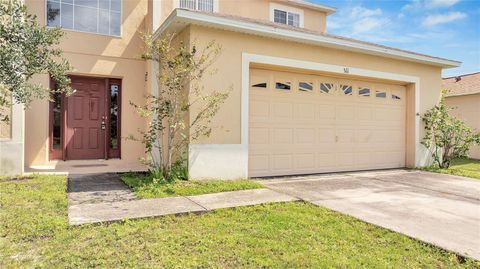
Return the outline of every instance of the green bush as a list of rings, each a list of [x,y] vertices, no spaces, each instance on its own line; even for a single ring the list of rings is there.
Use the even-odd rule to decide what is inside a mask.
[[[425,113],[422,118],[425,125],[425,136],[421,142],[431,153],[434,160],[434,165],[440,168],[448,168],[454,158],[463,158],[467,157],[468,152],[471,146],[480,143],[480,134],[475,134],[473,130],[469,127],[461,120],[450,114],[451,109],[445,103],[445,97],[446,93],[445,89],[442,93],[441,101],[434,107]]]

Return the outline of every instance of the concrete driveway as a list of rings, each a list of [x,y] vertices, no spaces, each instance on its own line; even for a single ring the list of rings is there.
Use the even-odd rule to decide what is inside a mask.
[[[390,229],[475,259],[480,260],[480,180],[418,171],[394,170],[383,171],[350,173],[345,174],[282,178],[260,181],[269,188],[342,213],[350,215],[367,222]]]

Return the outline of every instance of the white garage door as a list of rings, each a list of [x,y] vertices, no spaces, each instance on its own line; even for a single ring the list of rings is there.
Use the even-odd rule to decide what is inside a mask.
[[[406,89],[402,86],[327,77],[257,69],[252,69],[250,73],[249,162],[249,177],[302,174],[405,167],[405,149]]]

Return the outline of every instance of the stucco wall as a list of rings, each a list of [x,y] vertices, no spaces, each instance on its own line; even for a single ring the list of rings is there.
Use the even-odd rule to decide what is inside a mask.
[[[1,107],[0,105],[0,117],[1,115],[0,122],[0,139],[7,139],[11,138],[11,124],[12,108],[10,107]],[[7,120],[4,119],[6,118]]]
[[[12,106],[11,115],[11,129],[9,137],[4,138],[0,138],[0,176],[19,175],[23,174],[24,168],[24,139],[24,110],[23,105],[16,104]]]
[[[148,19],[147,14],[148,1],[138,0],[122,1],[122,37],[116,37],[65,30],[66,34],[61,44],[65,57],[74,68],[70,74],[101,77],[122,78],[122,117],[121,121],[122,131],[121,147],[123,160],[130,162],[135,162],[144,155],[144,148],[137,142],[126,140],[125,137],[131,134],[138,134],[137,129],[145,129],[145,119],[139,118],[129,102],[142,103],[147,92],[149,81],[145,81],[147,64],[140,56],[143,52],[141,36],[142,32],[146,32]],[[26,113],[25,156],[25,162],[27,166],[41,166],[48,164],[48,145],[49,105],[47,101],[35,101]],[[33,0],[27,0],[26,4],[30,12],[36,15],[41,24],[45,24],[45,1]],[[48,86],[49,80],[47,74],[35,77],[36,82]]]
[[[297,43],[213,29],[196,26],[190,27],[191,40],[196,40],[200,44],[214,40],[222,46],[222,51],[221,55],[212,67],[218,70],[216,75],[205,78],[204,84],[206,89],[226,89],[233,85],[233,91],[223,107],[216,117],[213,125],[217,126],[211,136],[201,143],[233,144],[240,143],[240,116],[241,68],[242,52],[324,63],[352,67],[416,76],[420,77],[420,113],[423,113],[437,103],[440,95],[441,77],[441,68],[403,61],[363,54],[332,49]]]
[[[292,5],[282,0],[273,1],[267,0],[243,0],[239,1],[225,0],[218,0],[219,13],[255,19],[257,20],[270,21],[270,3],[273,3],[304,10],[304,28],[312,30],[325,32],[326,27],[326,13],[321,11],[304,8]],[[178,4],[178,0],[161,0],[161,11],[160,20],[163,22]]]
[[[480,94],[474,94],[472,95],[454,96],[446,98],[446,104],[451,107],[454,108],[451,112],[452,114],[465,121],[467,125],[476,130],[476,132],[480,132]],[[474,146],[470,151],[469,156],[475,159],[480,159],[480,146]]]
[[[225,148],[241,144],[241,123],[242,63],[242,53],[246,53],[313,62],[399,74],[419,78],[419,113],[422,114],[437,103],[440,95],[441,77],[441,68],[427,65],[370,55],[327,48],[268,38],[197,26],[190,26],[191,40],[195,40],[200,44],[214,40],[222,46],[222,54],[212,67],[219,71],[214,76],[206,77],[203,84],[206,89],[227,89],[232,85],[233,91],[212,122],[214,128],[210,137],[197,141],[190,147],[192,152],[190,158],[205,167],[220,150],[218,145],[225,145]],[[416,160],[422,160],[418,163],[426,164],[428,157],[424,150],[419,150],[416,140],[415,134],[418,117],[415,112],[416,104],[416,88],[410,83],[403,83],[407,88],[407,122],[406,135],[407,153],[406,160],[407,166],[412,167],[416,165]],[[222,153],[222,159],[239,159],[231,153],[247,150],[241,146]],[[424,134],[423,125],[419,126],[420,139]],[[199,170],[196,165],[194,172],[201,176],[204,171]],[[202,146],[206,157],[201,159]],[[244,168],[234,167],[239,171]]]

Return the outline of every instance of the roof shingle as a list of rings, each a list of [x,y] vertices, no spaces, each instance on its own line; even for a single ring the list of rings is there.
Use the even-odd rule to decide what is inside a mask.
[[[392,50],[416,55],[434,58],[439,60],[452,61],[452,60],[440,57],[433,56],[411,51],[388,46],[383,45],[375,43],[352,38],[328,33],[324,32],[307,29],[306,28],[296,27],[284,24],[277,23],[266,20],[257,19],[237,16],[229,14],[213,12],[193,11],[194,13],[204,14],[216,17],[223,18],[232,19],[238,21],[248,22],[266,26],[298,32],[339,39],[369,45],[388,50]],[[190,11],[192,10],[182,9],[181,10]]]
[[[466,95],[480,93],[480,72],[475,73],[456,76],[452,77],[444,78],[442,82],[442,87],[448,90],[447,96],[453,96]]]

